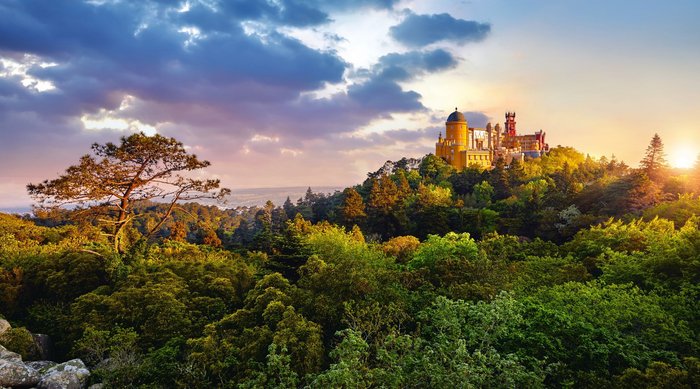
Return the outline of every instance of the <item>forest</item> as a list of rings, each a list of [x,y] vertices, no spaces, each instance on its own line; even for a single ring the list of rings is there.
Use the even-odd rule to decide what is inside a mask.
[[[245,388],[698,388],[700,375],[700,158],[694,169],[672,169],[666,164],[661,138],[655,135],[637,169],[613,157],[594,158],[569,147],[556,146],[541,158],[497,162],[491,171],[474,167],[459,171],[429,153],[416,164],[407,159],[387,163],[358,185],[329,195],[308,190],[303,198],[265,206],[228,208],[195,202],[203,198],[225,199],[226,191],[214,180],[197,181],[177,173],[208,167],[173,139],[133,135],[116,144],[93,145],[94,157],[86,156],[59,178],[27,186],[38,203],[32,215],[0,214],[0,313],[13,327],[0,336],[0,344],[30,360],[39,358],[30,333],[50,335],[55,360],[81,359],[91,371],[87,384],[101,383],[107,388],[143,387]]]

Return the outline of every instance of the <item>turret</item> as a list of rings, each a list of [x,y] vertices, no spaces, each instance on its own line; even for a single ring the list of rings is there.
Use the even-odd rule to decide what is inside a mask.
[[[490,150],[494,149],[492,147],[492,138],[493,130],[492,126],[490,122],[488,122],[486,126],[487,135],[488,143],[488,149]]]
[[[505,115],[505,127],[506,135],[510,137],[512,137],[516,136],[516,125],[515,116],[516,116],[515,112],[506,112]]]
[[[500,149],[501,145],[501,128],[500,123],[497,123],[495,126],[494,130],[495,132],[495,147],[496,149]]]

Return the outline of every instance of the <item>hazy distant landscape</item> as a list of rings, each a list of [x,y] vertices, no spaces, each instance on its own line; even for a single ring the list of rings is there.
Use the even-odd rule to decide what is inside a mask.
[[[298,186],[296,187],[260,188],[232,189],[231,194],[223,206],[227,208],[234,208],[240,206],[262,206],[269,200],[273,202],[276,206],[281,206],[286,200],[288,196],[295,205],[299,198],[303,198],[309,186]],[[322,186],[317,187],[310,187],[314,193],[332,194],[336,191],[342,191],[345,187]]]
[[[288,196],[293,203],[296,203],[298,199],[303,198],[309,186],[297,186],[295,187],[279,187],[257,188],[232,189],[230,196],[227,197],[225,203],[219,204],[213,201],[199,201],[203,204],[217,205],[223,208],[262,206],[269,200],[273,202],[276,206],[281,206],[286,200]],[[0,208],[0,212],[19,214],[31,213],[31,206],[8,207]],[[314,193],[332,194],[336,191],[342,191],[344,187],[325,186],[311,187]]]

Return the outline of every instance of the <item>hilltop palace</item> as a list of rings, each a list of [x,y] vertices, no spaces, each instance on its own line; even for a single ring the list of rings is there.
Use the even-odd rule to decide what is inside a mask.
[[[541,130],[531,134],[518,135],[516,131],[515,112],[505,112],[505,131],[503,131],[498,123],[493,127],[489,122],[485,128],[473,128],[469,127],[465,116],[455,108],[454,112],[449,115],[446,122],[446,133],[444,139],[440,133],[436,147],[436,156],[441,157],[459,171],[472,164],[482,168],[491,168],[494,162],[499,158],[503,158],[509,164],[514,158],[522,160],[526,157],[538,157],[547,152],[549,147],[545,140],[545,133]]]

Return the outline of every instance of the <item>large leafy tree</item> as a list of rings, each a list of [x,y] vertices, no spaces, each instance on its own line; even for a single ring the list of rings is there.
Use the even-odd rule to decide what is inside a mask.
[[[92,155],[83,155],[77,165],[69,166],[61,177],[36,184],[28,184],[27,189],[30,195],[37,200],[40,206],[50,208],[68,205],[75,205],[85,208],[85,213],[108,225],[112,241],[117,252],[121,249],[120,241],[126,226],[135,218],[134,207],[137,203],[157,199],[168,202],[169,206],[156,223],[148,230],[147,237],[157,231],[171,214],[178,201],[207,198],[222,199],[231,191],[224,188],[219,189],[219,179],[194,179],[180,173],[201,169],[209,166],[210,162],[198,159],[196,155],[188,153],[182,143],[173,138],[169,138],[159,135],[150,136],[140,133],[121,138],[121,143],[92,144]]]

